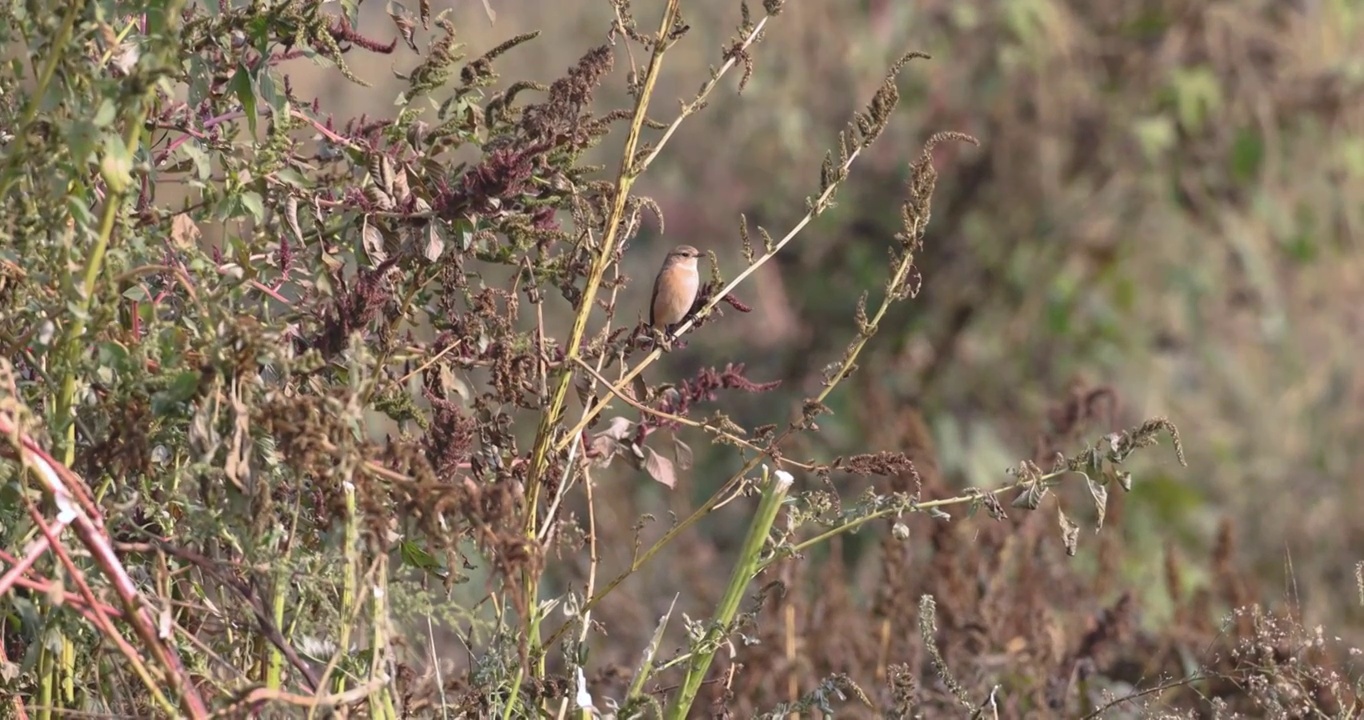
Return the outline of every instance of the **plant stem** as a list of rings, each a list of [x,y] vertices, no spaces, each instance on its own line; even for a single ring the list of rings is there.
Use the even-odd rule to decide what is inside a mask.
[[[14,139],[15,147],[11,149],[11,161],[24,157],[31,127],[59,62],[63,58],[65,47],[70,40],[76,19],[83,11],[82,3],[70,3],[61,26],[47,51],[48,58],[41,71],[33,91],[29,96],[17,127],[17,133]],[[19,173],[15,168],[8,167],[0,187],[0,197],[7,195]]]
[[[661,70],[663,54],[670,45],[669,38],[678,19],[680,0],[667,0],[649,65],[639,91],[630,128],[625,141],[611,210],[601,242],[589,271],[566,347],[566,360],[578,357],[587,322],[595,305],[595,299],[606,270],[614,256],[624,218],[629,192],[638,174],[634,164],[651,96]],[[567,395],[574,373],[573,363],[566,361],[560,371],[554,391],[547,406],[543,409],[531,454],[531,462],[526,482],[527,488],[525,535],[533,541],[537,537],[538,503],[543,474],[548,466],[555,429],[559,427]],[[522,572],[523,605],[531,615],[527,623],[526,642],[531,649],[540,647],[539,624],[535,611],[539,577],[529,569]],[[519,673],[512,691],[514,697],[525,674]]]
[[[731,627],[746,589],[762,568],[760,557],[780,508],[791,485],[791,475],[779,471],[775,478],[770,477],[764,468],[763,494],[745,540],[738,560],[722,598],[717,608],[709,630],[692,657],[681,687],[666,716],[675,720],[685,718],[717,651],[722,644]]]
[[[668,0],[648,68],[639,91],[630,127],[624,145],[614,193],[613,204],[599,248],[591,266],[565,350],[566,356],[548,406],[543,411],[532,451],[532,462],[528,478],[527,530],[530,537],[535,537],[536,505],[541,476],[546,468],[554,430],[560,421],[564,404],[573,375],[571,360],[579,356],[581,343],[604,274],[613,256],[623,222],[629,192],[636,178],[635,159],[651,96],[661,69],[663,54],[669,46],[667,38],[676,21],[681,0]]]
[[[63,464],[70,466],[75,460],[75,428],[72,409],[75,396],[79,356],[83,348],[80,339],[84,334],[95,291],[95,286],[99,277],[121,207],[128,194],[128,187],[117,188],[110,188],[101,211],[97,237],[85,263],[85,273],[76,298],[76,310],[73,312],[61,345],[66,366],[55,408],[54,428],[58,434]],[[124,140],[129,156],[135,155],[144,120],[143,102],[138,98],[125,115],[126,134]]]

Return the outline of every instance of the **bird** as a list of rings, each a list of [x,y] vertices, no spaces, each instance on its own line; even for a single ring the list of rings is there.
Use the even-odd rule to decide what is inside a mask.
[[[690,310],[696,298],[700,285],[698,267],[699,250],[689,245],[679,245],[668,253],[655,280],[651,299],[649,325],[667,332],[671,326],[681,321]]]

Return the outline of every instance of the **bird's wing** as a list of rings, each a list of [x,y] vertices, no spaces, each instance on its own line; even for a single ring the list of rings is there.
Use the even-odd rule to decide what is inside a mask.
[[[649,307],[649,323],[651,327],[656,325],[655,319],[656,315],[656,305],[659,291],[661,286],[662,270],[660,270],[659,274],[656,276],[652,291]]]

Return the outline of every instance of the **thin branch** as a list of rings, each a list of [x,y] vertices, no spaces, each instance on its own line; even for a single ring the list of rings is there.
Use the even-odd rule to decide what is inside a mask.
[[[744,438],[703,422],[651,408],[631,397],[615,386],[593,368],[576,356],[573,360],[606,386],[610,393],[641,412],[672,422],[700,429],[755,452],[766,454],[771,452],[771,448],[763,448]],[[778,458],[776,462],[811,471],[816,469],[815,464],[803,463],[785,458]]]

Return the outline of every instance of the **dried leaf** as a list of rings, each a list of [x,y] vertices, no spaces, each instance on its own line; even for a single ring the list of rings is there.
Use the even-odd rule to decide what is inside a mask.
[[[674,446],[674,458],[679,469],[686,470],[693,466],[694,457],[692,449],[684,442],[674,436],[673,440]]]
[[[191,216],[187,213],[179,213],[172,218],[170,236],[172,242],[177,248],[186,249],[195,247],[200,237],[200,230]]]
[[[601,431],[598,435],[607,435],[619,441],[624,440],[633,433],[634,423],[626,417],[621,416],[617,416],[610,419],[608,426],[605,430]]]
[[[237,489],[244,491],[251,486],[252,470],[250,460],[252,456],[252,447],[250,429],[250,411],[242,397],[241,387],[234,383],[227,397],[234,413],[233,432],[224,467],[224,473]]]
[[[1021,494],[1019,494],[1011,504],[1014,507],[1022,507],[1030,510],[1034,510],[1038,508],[1047,491],[1047,487],[1043,484],[1038,482],[1033,482],[1028,485]]]
[[[298,216],[298,202],[297,198],[293,196],[289,196],[285,202],[285,220],[297,240],[303,243],[304,239],[303,232],[299,223]]]
[[[423,254],[426,260],[433,263],[439,259],[445,248],[445,242],[443,237],[437,228],[435,223],[431,223],[427,229],[427,240],[423,249]]]
[[[379,265],[388,257],[384,249],[384,239],[378,228],[369,221],[367,216],[362,225],[361,241],[366,254],[372,264]]]
[[[400,166],[395,169],[393,184],[394,186],[393,193],[396,199],[400,202],[405,202],[411,197],[411,192],[407,177],[407,171],[405,166]]]
[[[994,494],[987,494],[982,497],[982,502],[991,518],[998,521],[1007,519],[1007,514],[1003,506]]]
[[[1068,518],[1058,505],[1058,518],[1064,544],[1068,555],[1074,557],[1077,552],[1078,544],[1079,526]]]
[[[585,376],[579,376],[573,384],[574,391],[579,401],[586,410],[594,407],[597,399],[591,388],[591,383],[589,378]]]
[[[388,14],[404,41],[414,52],[419,51],[414,39],[415,23],[403,5],[390,0],[386,9]]]
[[[1097,515],[1096,532],[1102,528],[1106,514],[1106,506],[1108,494],[1106,486],[1103,483],[1097,482],[1086,474],[1086,479],[1090,493],[1095,503]]]
[[[630,388],[635,399],[639,402],[643,403],[648,401],[648,388],[641,374],[637,374],[633,380]]]
[[[471,399],[472,395],[469,386],[455,374],[455,372],[449,365],[441,364],[439,368],[438,378],[440,387],[446,398],[452,393],[458,396],[466,403]]]
[[[671,489],[675,487],[676,481],[676,472],[673,462],[667,458],[659,454],[651,448],[645,447],[645,456],[643,464],[644,470],[655,480]]]
[[[611,419],[607,428],[593,435],[588,448],[593,458],[593,462],[600,467],[606,467],[621,451],[622,441],[632,434],[634,423],[625,417],[618,416]]]

